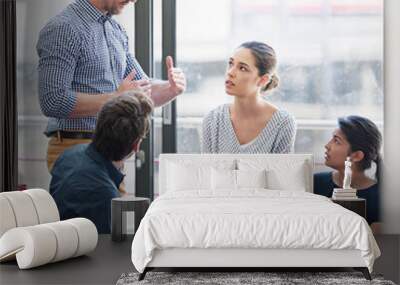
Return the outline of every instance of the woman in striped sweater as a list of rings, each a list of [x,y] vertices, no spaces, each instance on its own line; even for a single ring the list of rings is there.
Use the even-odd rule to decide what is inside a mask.
[[[277,62],[275,52],[271,47],[264,43],[258,42],[246,42],[239,46],[229,60],[225,78],[225,89],[227,94],[234,97],[234,103],[222,105],[207,114],[203,121],[203,135],[202,150],[206,153],[290,153],[293,149],[296,130],[295,120],[289,113],[276,107],[262,98],[261,94],[277,87],[279,83],[279,79],[275,72]]]

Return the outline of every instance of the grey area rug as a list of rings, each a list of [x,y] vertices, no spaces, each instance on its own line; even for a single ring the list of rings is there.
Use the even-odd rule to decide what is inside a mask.
[[[232,284],[281,284],[285,285],[298,284],[325,284],[332,285],[363,284],[396,285],[392,281],[384,280],[382,276],[378,275],[372,275],[373,281],[366,280],[361,272],[270,272],[148,272],[144,280],[138,281],[139,273],[134,273],[122,274],[115,285],[138,285],[155,284],[159,285],[168,284],[174,285],[195,284],[231,285]]]

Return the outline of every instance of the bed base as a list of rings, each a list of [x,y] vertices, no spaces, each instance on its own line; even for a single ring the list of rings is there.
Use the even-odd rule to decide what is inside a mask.
[[[361,271],[367,280],[371,280],[371,276],[359,250],[354,250],[344,249],[340,250],[326,249],[258,249],[222,248],[218,249],[212,248],[205,249],[191,248],[169,248],[171,249],[155,250],[153,258],[147,265],[143,272],[139,276],[139,280],[143,280],[147,272],[156,269],[162,269],[166,268],[171,269],[200,269],[208,271],[214,271],[218,269],[232,270],[241,272],[246,271],[260,271],[282,269],[286,271],[303,269],[301,271],[314,270],[322,271],[327,269],[348,268],[353,268],[354,270]]]
[[[185,267],[184,269],[179,271],[187,271],[188,268],[192,271],[211,272],[220,271],[222,268],[222,271],[235,272],[241,272],[245,271],[252,272],[256,271],[259,272],[269,272],[272,268],[246,268],[244,271],[243,268],[228,268],[230,269],[217,267],[209,268],[200,268],[202,269],[191,267]],[[275,271],[284,271],[288,272],[295,269],[307,272],[308,271],[319,271],[323,272],[325,268],[297,268],[294,267],[290,268],[273,268],[274,272]],[[370,281],[372,280],[371,276],[367,267],[353,267],[352,270],[360,271],[363,275],[365,279]],[[139,274],[138,281],[142,281],[145,277],[147,272],[157,269],[165,269],[162,267],[158,268],[154,267],[146,267],[143,272]],[[166,271],[171,268],[166,268],[165,267]]]

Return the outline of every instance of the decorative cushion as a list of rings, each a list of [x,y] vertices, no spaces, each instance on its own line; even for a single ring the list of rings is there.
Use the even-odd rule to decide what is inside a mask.
[[[57,222],[53,223],[43,224],[43,226],[51,230],[52,234],[54,234],[57,242],[60,246],[57,246],[56,253],[51,262],[55,262],[69,258],[74,256],[78,249],[79,237],[78,233],[75,228],[71,227],[71,223],[65,221],[61,222]]]
[[[200,154],[161,154],[159,162],[159,195],[172,191],[195,190],[203,193],[212,192],[211,177],[211,168],[222,169],[230,169],[232,170],[236,168],[236,160],[229,157],[212,156]],[[189,179],[183,178],[183,174],[188,174],[189,177],[194,177],[195,179],[191,181]],[[183,181],[176,182],[183,179]]]
[[[41,225],[34,226],[13,228],[5,233],[0,239],[0,261],[16,259],[20,269],[26,269],[42,265],[51,262],[57,250],[57,241],[52,231],[48,228]]]
[[[46,191],[42,189],[30,189],[21,192],[29,195],[33,202],[38,218],[40,224],[55,222],[60,220],[60,218],[57,206],[54,200],[50,194]]]
[[[90,220],[82,218],[77,218],[53,223],[24,227],[17,227],[6,232],[0,239],[0,261],[7,260],[16,256],[17,262],[20,269],[26,269],[36,267],[47,263],[60,261],[65,259],[82,255],[91,251],[96,247],[98,239],[97,230],[95,226]]]
[[[161,154],[159,168],[159,191],[160,195],[166,192],[181,189],[196,190],[200,193],[215,193],[221,194],[222,190],[229,191],[250,188],[254,188],[246,186],[262,186],[264,180],[259,177],[246,177],[245,173],[239,179],[239,186],[237,179],[240,174],[236,173],[235,187],[232,189],[232,175],[231,170],[250,171],[249,174],[265,175],[266,187],[254,187],[260,189],[271,189],[313,192],[313,158],[311,154],[204,154]],[[194,173],[187,173],[184,168],[193,169]],[[211,170],[212,168],[227,170],[229,172]],[[209,173],[204,169],[200,171],[199,168],[211,168]],[[174,164],[178,164],[182,167],[170,167]],[[183,178],[184,174],[190,177],[195,179]],[[266,170],[264,174],[258,172]]]
[[[228,191],[233,191],[242,189],[257,188],[267,188],[267,183],[266,170],[240,170],[218,169],[212,168],[211,172],[212,190],[217,191],[225,190]]]
[[[237,186],[236,177],[236,170],[224,169],[211,168],[211,179],[212,183],[211,187],[213,191],[224,190],[231,191],[236,190]]]
[[[5,198],[5,196],[0,194],[0,237],[6,232],[11,229],[16,227],[16,221],[13,210],[10,203],[8,199]]]
[[[287,155],[285,156],[281,155],[283,159],[257,159],[258,158],[250,159],[245,158],[243,159],[238,159],[238,170],[256,170],[265,169],[266,171],[267,188],[273,190],[307,191],[312,192],[312,175],[311,162],[307,161],[302,155]],[[279,154],[275,156],[279,158]]]
[[[29,189],[31,190],[8,192],[0,193],[0,262],[8,260],[17,259],[18,266],[22,269],[30,268],[42,265],[51,262],[55,262],[69,258],[85,254],[93,250],[97,246],[98,235],[96,227],[90,220],[83,218],[76,218],[60,222],[58,209],[53,199],[49,193],[42,189]]]
[[[76,257],[87,253],[95,249],[97,244],[98,238],[98,234],[96,226],[89,220],[84,218],[75,218],[64,221],[70,224],[74,227],[78,234],[79,239],[78,246],[76,251],[73,257]]]
[[[34,225],[39,224],[39,221],[37,213],[31,197],[23,191],[15,191],[13,192],[5,192],[1,193],[1,196],[8,200],[11,207],[14,219],[17,227],[31,226]]]
[[[170,163],[169,168],[169,174],[167,178],[168,183],[168,187],[167,191],[183,191],[187,190],[210,189],[211,187],[211,179],[210,172],[211,168],[207,167],[200,166],[194,165],[190,166],[182,164],[174,163]]]
[[[306,184],[304,168],[302,167],[297,167],[288,171],[281,171],[273,169],[267,171],[268,189],[275,190],[301,191],[305,192],[307,183]],[[290,177],[290,179],[287,178]]]
[[[237,180],[237,187],[238,189],[245,188],[267,188],[267,178],[266,173],[267,173],[265,169],[261,170],[236,170]]]
[[[10,229],[15,227],[30,226],[38,224],[59,221],[60,219],[58,209],[51,195],[46,191],[42,189],[32,189],[23,191],[4,192],[0,193],[1,216],[2,217],[0,224],[0,236]]]

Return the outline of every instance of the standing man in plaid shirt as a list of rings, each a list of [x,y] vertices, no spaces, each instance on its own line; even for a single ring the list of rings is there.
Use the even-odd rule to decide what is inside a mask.
[[[168,81],[150,80],[129,50],[127,34],[121,26],[114,20],[112,16],[120,13],[127,4],[137,0],[77,0],[48,22],[40,32],[37,48],[39,59],[38,71],[39,75],[39,99],[41,108],[45,116],[49,117],[46,135],[50,137],[47,155],[47,162],[49,171],[58,157],[65,149],[77,144],[90,142],[96,125],[97,114],[101,108],[108,100],[120,96],[124,91],[139,90],[150,96],[156,106],[161,106],[185,91],[186,87],[186,77],[179,68],[175,68],[171,57],[165,58],[168,70]]]

